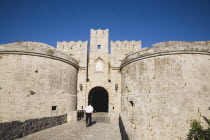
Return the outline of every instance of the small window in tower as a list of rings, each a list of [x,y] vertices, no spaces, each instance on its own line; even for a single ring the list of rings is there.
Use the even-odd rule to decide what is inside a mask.
[[[99,45],[98,44],[97,49],[101,49],[101,45]]]

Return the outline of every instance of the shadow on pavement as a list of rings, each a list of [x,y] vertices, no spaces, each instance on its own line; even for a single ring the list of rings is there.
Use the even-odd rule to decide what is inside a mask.
[[[95,125],[96,123],[96,121],[94,121],[90,123],[92,124],[90,125]]]

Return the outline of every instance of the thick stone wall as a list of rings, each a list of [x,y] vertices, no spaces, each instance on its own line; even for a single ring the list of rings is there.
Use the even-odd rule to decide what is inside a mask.
[[[119,121],[119,126],[121,134],[122,140],[132,140],[134,136],[133,133],[134,133],[129,121],[127,116],[126,112],[122,112],[121,114],[120,112]]]
[[[0,122],[8,122],[18,120],[24,121],[29,119],[53,116],[65,114],[72,114],[71,112],[76,110],[76,94],[77,78],[78,66],[76,61],[72,58],[64,54],[57,51],[52,47],[40,43],[30,42],[19,42],[15,43],[0,45],[0,111]]]
[[[208,109],[210,106],[210,48],[207,43],[172,42],[165,42],[153,46],[153,48],[144,48],[139,52],[131,55],[124,59],[121,66],[122,80],[122,111],[126,113],[129,121],[134,133],[128,135],[133,135],[133,139],[150,140],[173,140],[186,139],[186,136],[190,128],[190,121],[194,119],[200,120],[205,125],[207,124],[203,122],[203,116],[210,116]]]
[[[63,124],[67,122],[67,114],[63,115],[50,117],[46,117],[38,119],[33,119],[27,120],[23,122],[19,121],[15,121],[9,122],[0,123],[0,140],[10,140],[26,136],[27,135],[52,127]]]
[[[78,61],[79,68],[78,75],[77,92],[77,110],[84,109],[85,107],[85,99],[86,89],[87,71],[87,65],[88,45],[88,41],[82,42],[83,41],[74,42],[76,41],[72,41],[68,42],[65,41],[61,42],[57,42],[57,49],[62,52],[72,57]],[[82,84],[83,89],[81,91],[80,87]]]

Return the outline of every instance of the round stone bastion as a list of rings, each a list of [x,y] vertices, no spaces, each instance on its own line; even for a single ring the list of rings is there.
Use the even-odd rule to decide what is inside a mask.
[[[188,133],[190,128],[190,122],[195,119],[201,122],[202,126],[206,127],[208,125],[203,118],[203,115],[210,120],[210,109],[209,111],[210,103],[210,42],[191,42],[172,41],[168,42],[165,42],[154,44],[152,48],[144,48],[140,51],[126,57],[122,62],[121,68],[122,78],[122,111],[127,115],[127,119],[132,129],[134,139],[149,140],[173,140],[186,139]]]
[[[70,57],[58,51],[54,48],[48,45],[42,43],[32,42],[18,42],[14,43],[0,45],[0,122],[7,122],[17,120],[23,121],[29,119],[47,117],[56,116],[66,114],[76,110],[76,89],[78,68],[77,61]]]

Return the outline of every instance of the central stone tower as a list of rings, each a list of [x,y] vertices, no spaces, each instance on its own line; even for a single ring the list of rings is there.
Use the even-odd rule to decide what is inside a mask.
[[[110,71],[110,66],[108,50],[109,44],[109,33],[108,29],[104,30],[97,30],[91,29],[90,40],[90,50],[88,58],[88,62],[87,81],[87,89],[88,99],[85,103],[91,103],[96,106],[95,107],[96,111],[103,111],[108,112],[109,107],[108,99],[109,101],[110,86],[111,80],[109,79]],[[102,105],[98,104],[102,103]],[[97,107],[100,106],[102,107]]]
[[[141,41],[109,41],[109,30],[107,29],[103,30],[99,29],[97,30],[91,29],[90,34],[90,41],[84,41],[86,42],[78,41],[79,42],[72,41],[68,42],[64,41],[57,44],[57,49],[69,55],[74,58],[78,61],[79,67],[77,87],[77,110],[85,109],[83,108],[89,104],[87,103],[92,103],[95,112],[108,112],[111,114],[118,114],[121,110],[121,75],[119,71],[119,68],[123,59],[130,54],[138,51],[141,47]]]
[[[106,30],[95,30],[91,29],[90,46],[90,50],[88,62],[88,77],[89,83],[88,81],[89,88],[94,88],[92,87],[98,86],[109,87],[108,81],[109,81],[108,77],[109,73],[109,59],[108,48],[109,40],[108,29]]]

